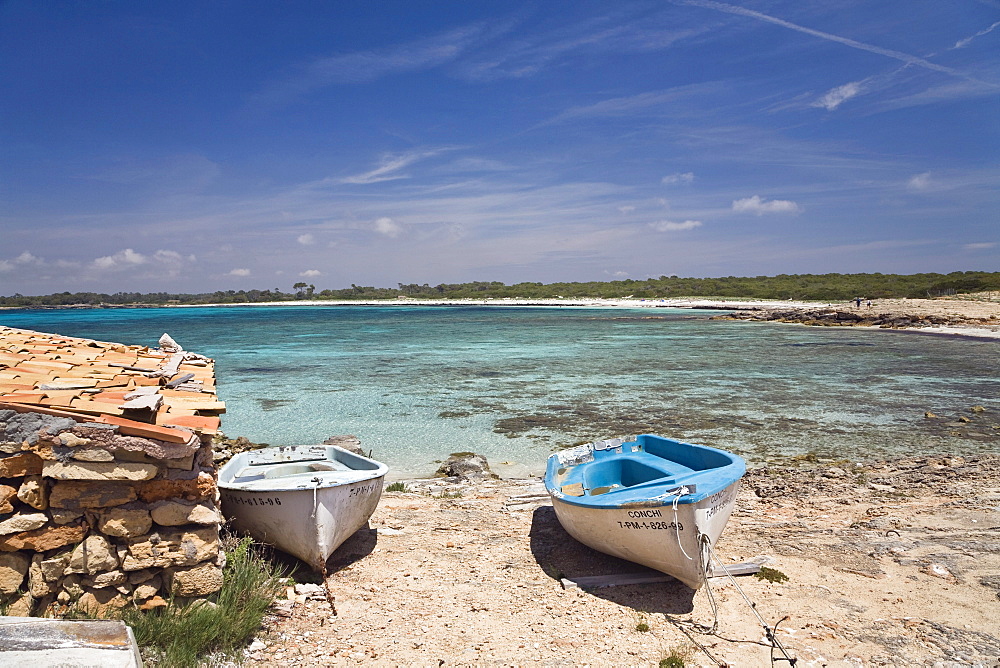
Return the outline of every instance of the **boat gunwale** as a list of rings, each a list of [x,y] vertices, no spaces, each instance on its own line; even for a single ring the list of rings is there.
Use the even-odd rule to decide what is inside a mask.
[[[682,505],[699,504],[713,496],[724,492],[742,479],[746,471],[745,461],[738,455],[718,448],[676,440],[645,433],[625,442],[616,448],[608,449],[592,448],[592,459],[565,466],[561,463],[558,452],[549,456],[544,480],[547,491],[553,498],[570,505],[598,509],[625,509],[631,507],[661,507],[675,504]],[[672,460],[644,450],[625,451],[622,447],[650,437],[687,449],[713,453],[727,460],[727,464],[700,470],[691,469],[671,475],[664,470],[664,476],[633,485],[620,487],[597,495],[589,494],[579,496],[563,493],[562,488],[567,482],[568,476],[563,475],[564,483],[556,484],[559,468],[570,470],[583,468],[596,462],[612,462],[618,460],[634,460],[638,454],[667,461]],[[689,493],[677,494],[686,487],[690,489]],[[648,492],[661,488],[660,492],[652,495]]]

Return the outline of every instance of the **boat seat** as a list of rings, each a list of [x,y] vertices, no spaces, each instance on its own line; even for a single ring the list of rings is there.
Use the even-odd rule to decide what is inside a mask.
[[[589,490],[605,488],[604,490],[630,488],[652,482],[672,485],[694,473],[692,469],[647,453],[632,453],[627,456],[615,457],[584,467],[584,476],[583,487]]]

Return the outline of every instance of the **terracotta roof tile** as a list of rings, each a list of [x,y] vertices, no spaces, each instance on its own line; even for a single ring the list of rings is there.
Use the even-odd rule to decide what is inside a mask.
[[[220,425],[217,414],[225,411],[225,404],[216,398],[213,360],[182,360],[170,379],[164,375],[151,377],[130,367],[167,373],[172,354],[153,348],[54,335],[0,326],[0,408],[12,408],[23,412],[28,410],[86,420],[121,421],[120,428],[134,433],[144,430],[149,437],[187,441],[190,432],[168,427],[169,421],[188,420],[188,424],[173,422],[177,426],[189,427],[205,433],[215,433]],[[125,394],[141,387],[147,388],[164,385],[172,379],[179,379],[188,374],[194,374],[183,386],[185,390],[161,389],[165,407],[158,411],[128,410],[129,417],[140,416],[144,421],[120,418]]]

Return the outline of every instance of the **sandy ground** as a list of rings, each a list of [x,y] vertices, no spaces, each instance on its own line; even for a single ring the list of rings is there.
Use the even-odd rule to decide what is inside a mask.
[[[468,483],[428,480],[410,481],[408,493],[385,493],[367,529],[361,530],[331,557],[328,583],[336,610],[325,600],[299,596],[279,603],[247,655],[250,666],[336,666],[361,664],[395,666],[528,666],[547,665],[656,666],[671,655],[684,657],[684,666],[770,666],[772,649],[744,594],[768,625],[779,623],[776,636],[800,666],[999,666],[1000,657],[1000,458],[921,458],[860,466],[833,462],[754,471],[746,476],[736,509],[717,549],[727,564],[761,557],[789,579],[775,584],[750,576],[713,580],[710,587],[718,607],[718,630],[710,634],[702,627],[713,622],[711,602],[705,588],[696,593],[675,581],[594,589],[564,588],[561,578],[643,572],[644,568],[597,553],[571,539],[559,525],[539,479]]]

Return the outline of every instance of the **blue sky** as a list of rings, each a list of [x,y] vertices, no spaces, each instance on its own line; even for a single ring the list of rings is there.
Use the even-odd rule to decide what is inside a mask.
[[[802,273],[1000,271],[1000,1],[690,0],[643,2],[185,2],[46,2],[7,0],[0,7],[0,295],[66,291],[200,291],[281,288],[303,281],[324,288],[474,281],[585,281],[658,276],[744,276]]]

